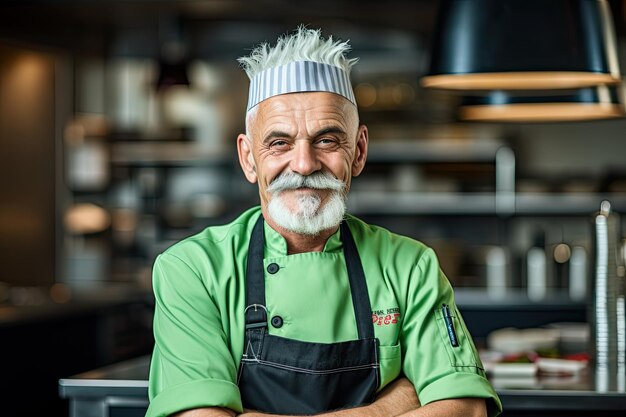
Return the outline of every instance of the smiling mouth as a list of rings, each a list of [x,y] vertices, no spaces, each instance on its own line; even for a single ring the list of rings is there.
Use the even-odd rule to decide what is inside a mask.
[[[296,194],[318,194],[324,191],[324,190],[316,188],[311,187],[301,186],[303,187],[291,188],[284,190],[285,191],[292,192]]]

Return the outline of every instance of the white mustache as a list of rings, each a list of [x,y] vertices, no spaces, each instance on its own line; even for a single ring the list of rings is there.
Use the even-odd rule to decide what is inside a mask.
[[[273,180],[267,190],[270,193],[280,192],[285,190],[302,188],[323,189],[327,189],[337,191],[344,193],[346,188],[346,184],[329,173],[327,172],[318,171],[306,176],[296,173],[288,171],[285,171]]]

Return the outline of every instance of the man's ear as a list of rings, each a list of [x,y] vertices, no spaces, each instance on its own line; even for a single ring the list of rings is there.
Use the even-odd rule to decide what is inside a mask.
[[[245,135],[240,133],[237,138],[237,146],[239,161],[242,169],[247,179],[250,183],[256,183],[258,179],[252,150],[252,140]]]
[[[352,166],[352,176],[355,177],[359,175],[362,171],[364,167],[367,158],[368,148],[368,128],[364,125],[360,125],[358,129],[356,141],[355,157]]]

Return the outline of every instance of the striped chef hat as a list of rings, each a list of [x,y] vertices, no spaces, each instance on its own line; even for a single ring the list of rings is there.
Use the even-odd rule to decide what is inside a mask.
[[[356,105],[356,102],[348,73],[339,67],[327,64],[309,61],[294,61],[286,64],[267,69],[258,73],[251,79],[247,109],[248,111],[264,100],[277,95],[301,92],[329,92],[341,95]]]

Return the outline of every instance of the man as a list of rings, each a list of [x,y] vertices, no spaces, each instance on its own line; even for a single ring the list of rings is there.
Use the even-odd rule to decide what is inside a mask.
[[[155,345],[150,374],[150,407],[147,416],[243,416],[317,414],[339,416],[494,416],[502,409],[498,399],[488,381],[466,328],[456,308],[448,280],[441,274],[434,252],[420,243],[365,223],[345,213],[345,199],[353,177],[360,175],[367,157],[368,130],[361,124],[348,75],[356,60],[345,58],[349,44],[321,38],[319,31],[299,28],[293,35],[280,38],[276,46],[262,45],[240,60],[251,80],[245,133],[236,138],[240,164],[247,179],[259,186],[260,206],[247,211],[229,225],[209,228],[171,247],[157,258],[154,269],[155,313]]]

